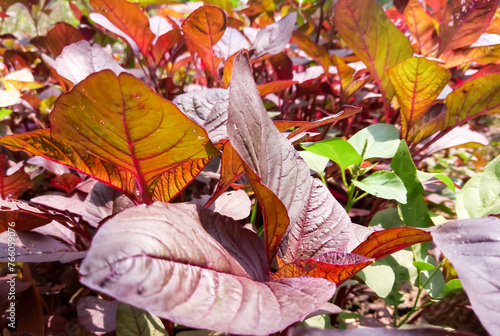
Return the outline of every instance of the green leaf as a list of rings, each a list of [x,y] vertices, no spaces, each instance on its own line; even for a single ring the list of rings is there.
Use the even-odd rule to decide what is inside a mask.
[[[118,307],[116,318],[116,330],[117,336],[159,336],[168,335],[163,324],[159,318],[145,311],[123,303],[120,303]]]
[[[460,279],[453,279],[451,280],[450,280],[446,283],[442,293],[442,297],[445,297],[456,292],[456,291],[463,290],[463,288]]]
[[[418,180],[422,182],[430,179],[434,177],[438,179],[444,183],[447,187],[455,193],[456,192],[454,183],[453,182],[448,176],[441,173],[431,173],[419,171],[417,171],[417,176]]]
[[[316,172],[320,177],[324,183],[326,182],[324,178],[324,171],[326,167],[330,160],[326,157],[307,151],[300,151],[299,153],[300,155],[304,160],[310,169]]]
[[[386,199],[393,199],[402,204],[407,204],[406,195],[407,191],[402,181],[395,173],[388,171],[378,171],[367,177],[361,181],[353,181],[353,184],[364,191],[376,196]]]
[[[335,26],[343,40],[365,64],[377,83],[385,99],[389,100],[393,97],[394,89],[387,74],[387,69],[397,64],[413,55],[413,50],[409,41],[405,36],[391,21],[386,15],[381,6],[374,0],[339,0],[336,5],[335,9],[334,22]]]
[[[336,163],[344,170],[348,167],[353,165],[362,163],[362,159],[354,147],[347,141],[343,139],[339,138],[333,138],[317,142],[308,146],[302,146],[305,150],[328,158]]]
[[[378,225],[385,229],[404,226],[404,224],[399,216],[397,208],[387,208],[377,212],[373,217],[368,226],[371,227]]]
[[[391,292],[393,288],[394,284],[396,278],[393,270],[390,266],[381,264],[373,264],[358,273],[358,276],[365,281],[365,282],[376,294],[382,298],[387,297]]]
[[[433,270],[435,267],[435,266],[429,263],[421,261],[414,261],[413,264],[418,270],[423,271]]]
[[[348,140],[348,141],[364,159],[377,158],[392,158],[396,152],[398,148],[400,140],[399,139],[399,132],[395,126],[391,124],[374,124],[358,132]]]
[[[442,294],[445,286],[445,282],[443,274],[440,270],[435,271],[434,269],[437,267],[437,263],[433,256],[427,255],[424,263],[428,265],[428,267],[433,267],[433,269],[427,270],[418,269],[421,271],[420,276],[420,280],[421,284],[428,283],[424,287],[431,297],[435,299],[442,297]],[[429,280],[430,274],[433,274],[432,278]],[[427,248],[426,252],[429,250]],[[419,263],[418,261],[414,263]]]
[[[462,190],[458,193],[456,201],[456,209],[458,218],[478,218],[487,216],[491,214],[496,214],[500,213],[500,156],[498,156],[487,165],[484,172],[478,173],[471,178],[464,186]]]
[[[428,227],[430,224],[430,218],[428,214],[428,210],[427,205],[423,196],[423,187],[417,177],[417,171],[407,145],[405,141],[402,139],[395,155],[391,163],[391,167],[395,174],[399,176],[405,185],[407,192],[407,204],[398,204],[398,207],[405,225],[417,227]]]
[[[0,119],[2,119],[8,117],[13,111],[4,107],[3,106],[0,110]]]

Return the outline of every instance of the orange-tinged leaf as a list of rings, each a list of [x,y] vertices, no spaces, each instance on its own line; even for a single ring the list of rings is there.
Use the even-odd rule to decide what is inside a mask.
[[[21,168],[14,173],[8,176],[4,176],[4,170],[6,165],[7,159],[6,155],[4,153],[0,153],[0,195],[2,199],[11,198],[15,198],[19,192],[32,186],[31,180],[28,174]]]
[[[489,46],[482,46],[484,47],[466,48],[462,48],[443,52],[440,57],[445,63],[445,68],[450,68],[463,65],[474,61],[478,61],[487,57],[492,54],[493,49]],[[498,60],[497,58],[492,61]]]
[[[67,192],[72,192],[74,189],[82,180],[80,177],[74,174],[70,173],[65,173],[67,174],[59,175],[57,176],[50,181],[51,185],[57,188],[63,189]]]
[[[236,54],[232,54],[224,63],[223,72],[223,78],[224,88],[227,88],[229,85],[231,78],[232,74],[232,70],[234,61]]]
[[[213,46],[221,39],[226,29],[227,21],[227,15],[223,10],[217,7],[209,5],[206,5],[195,10],[183,23],[182,27],[188,47],[191,51],[197,53],[214,79],[218,79],[217,72],[217,67],[222,59],[216,57],[213,50]]]
[[[292,42],[296,44],[302,50],[308,55],[322,65],[326,73],[329,73],[329,68],[331,64],[330,56],[327,50],[315,43],[310,37],[305,34],[297,30],[292,32]]]
[[[341,283],[348,279],[367,266],[375,261],[358,255],[346,254],[338,254],[342,257],[336,257],[339,259],[336,264],[334,260],[320,261],[314,259],[300,260],[282,266],[277,272],[272,275],[274,279],[287,278],[305,276],[320,278],[324,278],[337,284]],[[345,261],[340,259],[348,259]]]
[[[439,26],[439,35],[441,39],[441,44],[439,50],[439,54],[445,51],[466,47],[477,41],[480,35],[486,31],[490,24],[497,8],[498,4],[496,0],[453,0],[448,5],[445,16],[445,22]]]
[[[266,251],[270,260],[275,256],[282,238],[287,230],[290,221],[286,207],[274,193],[265,185],[261,181],[261,179],[247,164],[243,163],[246,174],[250,181],[260,204],[266,225],[264,230]]]
[[[284,90],[298,83],[297,81],[289,80],[283,80],[281,81],[274,81],[259,85],[257,87],[260,95],[264,97],[268,94],[272,93],[276,93]]]
[[[424,9],[419,0],[410,0],[405,8],[404,13],[408,27],[412,34],[416,47],[416,51],[425,56],[436,56],[438,45],[439,47],[439,39],[435,28],[434,21]]]
[[[432,240],[432,236],[427,232],[421,229],[410,227],[398,227],[374,232],[368,238],[352,251],[352,253],[361,255],[369,258],[380,259],[388,255],[415,244],[430,241]]]
[[[339,75],[341,84],[343,97],[344,101],[353,95],[359,90],[363,87],[370,78],[371,77],[367,75],[363,77],[357,76],[361,71],[356,72],[355,70],[346,64],[343,59],[336,55],[333,55],[333,61],[338,70]]]
[[[153,57],[156,64],[159,64],[164,58],[165,53],[171,51],[172,48],[183,40],[183,37],[180,29],[175,28],[170,31],[160,36],[156,42],[153,48]]]
[[[409,129],[418,121],[431,106],[451,77],[451,73],[437,64],[422,57],[412,57],[387,70],[395,90],[396,95],[401,109],[403,132],[402,133],[405,138],[408,138]]]
[[[444,22],[446,9],[447,5],[447,0],[426,0],[425,3],[428,6],[432,9],[432,15],[435,20],[440,24]]]
[[[99,13],[106,17],[113,25],[132,39],[136,43],[143,55],[147,55],[150,47],[155,37],[149,26],[149,21],[146,15],[135,5],[125,0],[91,0],[90,3],[98,14]]]
[[[77,42],[85,39],[81,33],[75,28],[69,24],[63,22],[59,22],[48,32],[45,39],[45,43],[48,49],[53,56],[56,57],[60,55],[64,47]]]
[[[141,81],[128,74],[117,76],[108,69],[91,75],[74,87],[72,91],[60,97],[50,115],[52,129],[49,137],[47,131],[38,131],[2,138],[0,143],[23,149],[34,155],[41,155],[60,163],[67,165],[117,188],[132,198],[138,200],[137,191],[144,197],[140,202],[152,203],[151,191],[161,176],[187,163],[210,157],[218,153],[209,140],[206,131],[197,125],[186,116],[172,103],[160,97]]]
[[[447,110],[443,129],[449,126],[454,126],[466,122],[471,119],[480,115],[500,113],[500,74],[496,73],[485,76],[464,84],[449,94],[446,99]]]
[[[239,178],[246,172],[242,164],[241,159],[230,142],[226,141],[224,145],[223,151],[221,157],[220,178],[218,184],[209,200],[205,206],[205,207],[209,207],[217,198]]]
[[[334,20],[337,30],[344,41],[365,64],[370,71],[385,98],[389,100],[393,97],[394,89],[387,75],[387,69],[412,56],[413,50],[409,41],[404,35],[389,19],[384,12],[381,6],[374,0],[339,0],[336,5]]]

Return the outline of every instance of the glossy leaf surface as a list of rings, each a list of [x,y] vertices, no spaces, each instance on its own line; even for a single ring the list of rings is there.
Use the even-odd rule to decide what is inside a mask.
[[[108,19],[110,23],[123,33],[118,35],[123,36],[123,34],[131,39],[136,44],[143,55],[147,55],[155,36],[151,30],[149,25],[149,21],[146,15],[135,5],[125,0],[92,0],[90,3],[94,8],[96,12],[102,15]],[[116,33],[118,33],[108,27],[104,27]]]
[[[406,195],[407,191],[402,181],[395,173],[388,171],[378,171],[360,181],[354,180],[353,184],[362,190],[378,197],[386,199],[394,199],[399,203],[404,204],[407,202]]]
[[[485,329],[492,335],[500,334],[500,323],[498,317],[500,310],[497,304],[499,299],[500,275],[500,220],[492,217],[473,219],[466,219],[445,223],[436,227],[431,233],[435,244],[452,263],[470,300],[473,308]]]
[[[413,51],[410,43],[403,33],[397,29],[395,25],[386,16],[381,6],[375,0],[339,0],[336,5],[334,18],[335,26],[343,40],[367,66],[386,99],[390,100],[394,93],[394,89],[387,75],[387,69],[412,56]]]
[[[409,227],[398,227],[374,232],[368,238],[352,251],[353,253],[377,260],[414,244],[424,242],[431,241],[432,239],[431,235],[427,232],[421,229]]]
[[[250,51],[252,52],[252,58],[259,58],[265,55],[272,55],[277,54],[283,50],[290,39],[296,22],[297,15],[294,11],[284,17],[278,22],[270,24],[259,31],[256,36],[255,39],[250,47]]]
[[[334,138],[316,142],[307,146],[301,146],[306,150],[316,154],[321,155],[328,158],[338,164],[343,171],[349,166],[362,163],[362,158],[351,144],[345,140],[340,138]]]
[[[403,134],[407,139],[409,130],[424,114],[431,106],[451,77],[451,73],[437,64],[422,57],[413,57],[402,62],[388,70],[389,77],[395,89],[397,99],[400,105],[402,118]]]
[[[303,278],[285,279],[263,283],[255,278],[263,279],[268,276],[263,267],[267,262],[260,240],[253,232],[242,228],[239,223],[193,205],[157,203],[149,207],[141,206],[121,212],[103,225],[94,238],[89,255],[81,265],[81,282],[90,287],[163,318],[188,326],[239,334],[269,334],[280,330],[320,308],[334,293],[336,287],[325,279]],[[148,231],[143,230],[145,221],[148,225]],[[255,251],[250,255],[244,251]]]
[[[399,137],[399,133],[396,127],[390,124],[375,124],[367,127],[358,132],[349,139],[348,141],[364,159],[364,160],[372,158],[392,158],[396,152],[400,142]]]
[[[202,60],[208,70],[214,78],[218,78],[217,73],[217,67],[221,60],[215,56],[213,48],[223,36],[226,29],[227,21],[227,16],[223,10],[215,6],[207,5],[196,9],[182,24],[182,29],[186,38],[187,45],[191,50],[195,51]]]

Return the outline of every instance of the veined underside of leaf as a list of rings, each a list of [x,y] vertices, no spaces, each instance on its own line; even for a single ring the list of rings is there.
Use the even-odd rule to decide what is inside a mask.
[[[388,70],[389,77],[395,88],[396,96],[400,105],[402,117],[402,133],[405,138],[408,138],[409,130],[424,114],[431,106],[451,77],[451,73],[433,62],[421,57],[413,57],[402,62]]]
[[[101,14],[104,16],[117,28],[132,39],[137,45],[143,55],[147,56],[152,43],[155,37],[149,26],[149,21],[146,15],[135,5],[125,0],[91,0],[90,3],[94,8],[96,12]]]
[[[489,26],[499,4],[494,0],[453,0],[448,5],[446,9],[445,22],[439,26],[439,34],[441,41],[439,50],[439,54],[445,51],[466,47],[477,41],[481,34],[484,33]]]
[[[33,155],[39,155],[76,169],[120,190],[137,202],[151,203],[153,199],[151,194],[159,182],[163,191],[155,191],[155,199],[166,200],[181,190],[187,181],[191,181],[207,162],[209,158],[217,153],[204,130],[189,119],[172,103],[161,98],[142,82],[128,74],[122,74],[118,77],[108,70],[104,70],[89,77],[74,87],[72,91],[59,98],[50,116],[52,129],[31,132],[1,138],[0,143],[14,150],[24,150]],[[175,184],[171,183],[165,189],[165,183],[174,180]]]
[[[217,67],[222,59],[215,56],[213,48],[222,37],[226,29],[227,21],[227,15],[223,10],[217,7],[209,5],[206,5],[194,11],[182,24],[182,29],[186,38],[187,45],[191,52],[196,52],[203,62],[205,66],[214,79],[218,80]]]
[[[275,194],[275,203],[284,205],[291,224],[284,230],[281,222],[265,222],[266,228],[264,232],[274,233],[273,237],[265,237],[270,259],[274,254],[275,248],[279,248],[278,256],[286,262],[290,262],[300,259],[307,259],[331,251],[344,252],[347,244],[351,222],[345,211],[320,181],[310,177],[309,169],[292,145],[276,128],[267,114],[250,71],[248,59],[245,55],[240,53],[235,58],[233,75],[229,89],[228,133],[231,143],[246,164],[246,170],[254,190],[258,192],[260,183]],[[263,212],[274,212],[274,209],[267,209],[264,205]],[[271,241],[280,242],[279,246],[271,245]]]
[[[82,283],[89,287],[145,310],[158,316],[186,326],[237,334],[266,335],[283,329],[321,307],[334,294],[335,286],[326,280],[305,277],[267,281],[267,259],[261,242],[257,235],[249,230],[243,229],[239,223],[229,218],[190,204],[165,204],[156,203],[148,207],[141,206],[125,210],[103,224],[95,237],[87,258],[83,262],[80,270]],[[144,223],[148,225],[148,231],[143,230]]]
[[[425,11],[419,0],[410,0],[405,8],[404,13],[408,27],[414,37],[417,50],[421,55],[434,57],[437,53],[437,49],[439,45],[439,40],[432,17]]]
[[[366,65],[377,83],[385,99],[389,101],[393,97],[394,89],[387,74],[387,69],[412,56],[413,50],[410,43],[401,31],[399,31],[386,15],[380,5],[375,0],[339,0],[336,5],[334,18],[335,26],[343,40]]]
[[[491,74],[464,84],[449,94],[446,99],[447,111],[443,128],[450,127],[466,122],[471,119],[480,115],[500,113],[500,74]]]

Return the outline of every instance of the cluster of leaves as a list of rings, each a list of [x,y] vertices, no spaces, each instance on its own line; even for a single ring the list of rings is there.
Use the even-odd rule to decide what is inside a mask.
[[[3,290],[9,290],[8,279],[17,277],[17,331],[41,335],[82,327],[95,334],[167,334],[188,327],[234,334],[263,335],[275,333],[333,335],[377,334],[371,329],[352,331],[302,329],[295,325],[310,315],[337,314],[342,310],[330,302],[339,287],[356,274],[396,309],[401,302],[395,268],[403,266],[391,254],[408,252],[419,296],[425,291],[439,299],[461,286],[456,279],[445,279],[441,271],[446,260],[452,263],[478,317],[491,335],[500,332],[497,318],[499,237],[499,204],[500,158],[495,159],[463,186],[456,198],[457,219],[433,227],[422,181],[446,185],[453,193],[458,186],[445,174],[418,171],[416,166],[437,151],[456,146],[479,146],[489,142],[483,135],[466,127],[473,118],[500,112],[500,69],[497,2],[488,0],[436,1],[426,8],[417,0],[410,0],[385,11],[375,0],[349,0],[309,2],[253,1],[238,11],[230,1],[191,5],[134,4],[125,0],[91,0],[86,9],[69,2],[76,26],[59,22],[44,36],[34,36],[27,42],[12,34],[1,35],[3,64],[2,123],[0,236]],[[436,335],[461,334],[436,328],[419,328],[411,331],[391,330],[396,335]],[[20,1],[34,18],[50,11],[50,2]],[[399,320],[395,314],[394,326],[402,326],[420,307],[417,299],[409,314]],[[435,259],[428,252],[431,240],[447,258]],[[2,2],[1,20],[9,16],[8,9],[15,1]],[[16,252],[8,250],[12,228],[16,230]],[[43,296],[57,296],[61,302],[48,307]],[[351,217],[372,220],[368,226],[353,224]],[[76,306],[78,322],[66,310]],[[57,269],[62,278],[52,279],[51,271]],[[44,310],[50,316],[48,324],[43,320]]]

